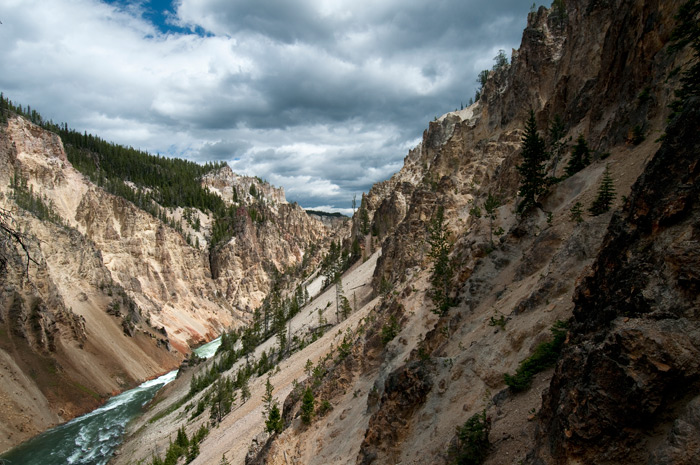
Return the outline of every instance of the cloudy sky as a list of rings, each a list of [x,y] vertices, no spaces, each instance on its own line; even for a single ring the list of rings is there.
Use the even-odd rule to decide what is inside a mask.
[[[285,188],[288,199],[308,208],[348,211],[353,198],[398,171],[408,150],[417,144],[431,119],[467,103],[474,94],[478,71],[491,67],[499,49],[518,48],[530,3],[520,0],[22,0],[3,0],[0,6],[0,90],[13,101],[39,110],[43,116],[116,142],[165,155],[182,157],[197,161],[225,160],[239,173],[259,176]]]

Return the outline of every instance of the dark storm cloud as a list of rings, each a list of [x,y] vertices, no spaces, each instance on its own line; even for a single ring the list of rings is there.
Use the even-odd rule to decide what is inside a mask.
[[[218,141],[216,142],[208,142],[203,145],[200,150],[200,161],[221,160],[235,160],[247,151],[253,147],[250,143],[233,141]]]
[[[325,1],[179,0],[169,8],[166,1],[122,0],[110,5],[96,0],[7,0],[3,6],[0,88],[13,99],[41,110],[45,116],[115,141],[156,152],[187,157],[198,161],[227,160],[235,171],[260,176],[285,187],[289,198],[307,207],[326,206],[349,209],[351,198],[398,170],[407,151],[419,140],[430,119],[465,104],[473,95],[479,70],[491,67],[498,48],[518,47],[528,8],[526,2],[510,0],[443,0]]]

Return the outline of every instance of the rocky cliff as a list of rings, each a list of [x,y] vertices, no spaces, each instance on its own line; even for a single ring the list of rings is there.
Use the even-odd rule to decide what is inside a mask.
[[[217,172],[204,177],[203,184],[216,192],[234,209],[235,221],[235,231],[231,239],[215,247],[211,252],[210,261],[212,276],[227,301],[231,302],[235,307],[251,313],[257,308],[270,290],[273,277],[286,273],[290,276],[296,270],[302,274],[317,264],[326,248],[333,229],[304,211],[297,203],[291,204],[286,201],[283,188],[276,188],[257,178],[237,175],[225,167]]]
[[[300,405],[288,401],[287,428],[264,447],[264,463],[454,463],[467,446],[468,433],[455,434],[472,419],[483,419],[490,445],[483,446],[484,463],[676,463],[692,463],[696,456],[697,407],[692,393],[696,383],[692,313],[695,306],[694,204],[697,149],[687,128],[698,126],[694,119],[670,129],[664,147],[660,145],[678,76],[676,69],[691,59],[688,52],[671,53],[668,46],[680,2],[573,1],[562,3],[564,10],[541,8],[529,16],[520,49],[514,50],[511,64],[492,69],[478,102],[467,108],[431,121],[420,145],[409,153],[401,171],[366,194],[351,229],[366,249],[382,249],[374,274],[374,289],[385,296],[374,311],[372,323],[356,337],[352,359],[313,392],[339,412],[304,426],[298,417]],[[557,158],[553,145],[545,168],[552,181],[532,211],[516,216],[522,131],[531,108],[544,139],[557,115],[563,124],[565,148]],[[454,276],[450,295],[455,304],[444,316],[432,313],[428,229],[439,205],[444,208]],[[572,332],[558,369],[540,371],[522,393],[507,386],[504,379],[553,338],[548,328],[573,317]],[[608,213],[594,216],[588,213],[607,168],[617,193],[612,210],[627,205],[626,220]],[[564,175],[574,142],[581,134],[591,149],[592,163],[574,175]],[[490,195],[498,201],[490,214],[485,206]],[[664,157],[677,157],[664,174]],[[572,212],[578,204],[583,213],[580,222]],[[575,284],[594,267],[577,292]],[[648,451],[663,443],[654,455]]]
[[[697,229],[697,101],[667,129],[668,104],[680,82],[677,70],[694,57],[685,49],[672,54],[668,46],[680,1],[568,1],[530,13],[520,48],[513,51],[512,61],[492,68],[477,103],[431,121],[419,146],[409,152],[400,171],[365,194],[351,225],[340,231],[344,245],[357,244],[361,259],[347,270],[339,287],[321,291],[321,278],[314,275],[305,283],[313,298],[274,336],[234,356],[220,380],[245,378],[251,397],[240,395],[199,447],[192,464],[217,463],[225,453],[231,463],[304,464],[452,463],[462,460],[473,463],[693,463],[697,461]],[[174,308],[183,299],[205,309],[214,301],[236,313],[254,308],[282,270],[303,270],[319,261],[312,244],[329,237],[278,192],[255,178],[239,177],[225,169],[204,178],[203,183],[227,201],[227,237],[206,252],[176,247],[183,237],[155,220],[126,252],[111,238],[126,237],[130,207],[87,184],[77,183],[74,196],[53,195],[69,172],[60,154],[60,142],[46,135],[44,144],[58,147],[46,161],[24,156],[36,142],[4,142],[8,166],[18,167],[33,186],[44,188],[79,245],[64,251],[94,247],[90,279],[96,283],[109,275],[112,292],[120,295],[119,308],[145,308],[152,322],[189,342],[198,326]],[[134,429],[115,462],[144,461],[164,452],[180,427],[190,436],[216,416],[204,414],[214,389],[191,391],[189,381],[211,369],[213,361],[178,378]],[[34,351],[50,350],[59,333],[78,347],[89,342],[90,323],[73,299],[62,297],[60,279],[41,285],[43,301],[67,310],[51,318],[40,305],[13,309],[17,337],[31,342]],[[523,130],[531,109],[550,156],[546,162],[547,188],[530,210],[517,215]],[[435,308],[430,235],[441,206],[452,277],[444,286],[451,304],[444,313]],[[282,411],[281,431],[265,433],[263,397],[268,379]],[[576,173],[566,169],[579,134],[590,148],[590,161]],[[596,215],[589,211],[605,180],[615,187],[610,211]],[[200,211],[202,229],[190,231],[204,242],[217,225]],[[308,389],[314,396],[314,416],[302,419],[302,393]],[[9,134],[29,134],[37,129],[14,119]],[[137,283],[128,280],[129,268],[144,259]],[[338,314],[341,286],[348,297],[347,316]],[[558,116],[560,135],[553,140],[550,129]],[[210,325],[224,324],[212,308]],[[530,377],[520,384],[513,382],[519,373]],[[118,311],[114,325],[127,318]],[[99,295],[85,291],[89,303]],[[278,368],[261,364],[273,358]],[[16,383],[34,384],[18,376]]]
[[[700,450],[697,438],[700,427],[698,384],[700,380],[699,350],[698,289],[700,275],[698,251],[700,182],[700,144],[696,132],[700,124],[700,102],[696,99],[669,125],[664,143],[633,187],[625,208],[612,219],[601,250],[591,271],[576,290],[570,341],[554,374],[550,387],[543,400],[540,441],[537,453],[545,463],[622,463],[689,464],[698,462]]]
[[[0,193],[3,208],[11,212],[15,228],[25,234],[29,248],[29,259],[20,248],[9,247],[11,260],[1,278],[2,370],[3,428],[0,449],[4,449],[52,425],[95,407],[111,394],[173,368],[189,353],[190,347],[218,336],[223,330],[243,324],[266,295],[274,278],[287,269],[301,268],[304,258],[309,265],[320,258],[329,229],[296,206],[286,203],[283,191],[254,178],[238,177],[226,167],[201,181],[231,204],[231,192],[235,187],[242,194],[235,206],[241,213],[240,227],[231,239],[208,251],[212,213],[174,208],[163,209],[165,217],[158,219],[123,198],[108,193],[71,167],[59,137],[14,115],[0,133]],[[184,217],[199,219],[196,230]]]

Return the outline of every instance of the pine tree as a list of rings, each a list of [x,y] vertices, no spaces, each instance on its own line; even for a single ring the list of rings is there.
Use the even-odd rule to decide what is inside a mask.
[[[556,114],[550,125],[549,130],[549,150],[553,160],[551,177],[556,177],[557,166],[567,145],[567,141],[562,140],[566,133],[564,123],[559,115]]]
[[[338,324],[340,321],[340,316],[343,311],[343,299],[347,300],[344,295],[344,292],[342,284],[342,278],[340,274],[338,274],[335,280],[336,302],[336,320]]]
[[[362,235],[368,235],[370,231],[370,222],[368,213],[367,208],[363,201],[360,208],[360,231]]]
[[[271,408],[267,419],[265,423],[266,425],[266,432],[271,433],[275,432],[277,433],[281,433],[283,429],[283,422],[279,408],[275,402]]]
[[[248,377],[244,375],[242,382],[241,390],[241,394],[242,402],[245,403],[250,397],[251,396],[250,389],[248,385]]]
[[[178,429],[175,444],[179,446],[184,449],[186,449],[189,445],[189,440],[185,431],[184,426],[182,426],[182,427]]]
[[[570,220],[578,224],[584,221],[582,216],[583,210],[582,205],[580,202],[576,202],[572,208],[570,210]]]
[[[198,456],[200,452],[199,445],[197,441],[192,441],[190,445],[188,455],[187,453],[186,463],[190,463],[191,462]]]
[[[232,406],[235,401],[236,394],[232,391],[233,387],[230,378],[227,377],[222,379],[217,380],[212,393],[210,415],[211,421],[220,422],[231,410]]]
[[[687,100],[691,97],[696,96],[700,96],[700,24],[697,19],[700,14],[700,0],[689,0],[681,6],[678,13],[675,17],[678,23],[671,36],[672,45],[670,50],[675,51],[680,50],[689,45],[693,52],[693,60],[690,60],[691,66],[684,71],[681,80],[681,88],[675,91],[676,100],[672,102],[670,106],[674,112],[679,112]]]
[[[529,118],[526,124],[525,131],[522,139],[523,145],[523,163],[517,167],[522,178],[519,193],[522,199],[517,208],[518,213],[522,214],[532,207],[536,205],[536,197],[545,192],[545,186],[544,163],[546,159],[545,144],[543,139],[538,135],[534,111],[531,109]]]
[[[266,382],[265,390],[265,394],[262,399],[265,405],[264,410],[263,416],[268,417],[272,408],[274,402],[273,391],[273,387],[271,383],[270,376],[268,376]]]
[[[314,414],[315,403],[315,399],[312,391],[310,387],[307,387],[303,394],[301,410],[301,418],[304,424],[310,424]]]
[[[578,172],[590,164],[590,151],[584,138],[583,134],[579,134],[576,144],[573,149],[572,154],[566,169],[566,175],[571,176]]]
[[[606,167],[598,191],[598,195],[589,209],[589,211],[594,217],[610,210],[613,201],[615,197],[615,192],[612,177],[611,177],[608,164]]]
[[[436,307],[433,312],[443,316],[451,306],[450,289],[453,271],[449,258],[450,246],[448,233],[444,219],[444,208],[439,206],[435,217],[432,221],[429,227],[429,235],[428,242],[431,247],[429,255],[433,262],[432,274],[430,280],[432,287],[430,295]]]
[[[567,17],[566,7],[563,0],[554,0],[552,3],[550,13],[550,17],[555,25],[561,30],[566,23]]]

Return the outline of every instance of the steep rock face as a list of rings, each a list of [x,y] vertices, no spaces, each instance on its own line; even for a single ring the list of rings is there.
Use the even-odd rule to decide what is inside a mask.
[[[236,198],[240,201],[247,201],[249,203],[256,198],[262,198],[266,203],[273,204],[285,204],[287,203],[283,187],[275,187],[259,178],[239,175],[233,172],[230,167],[226,166],[219,170],[205,175],[202,180],[202,184],[213,190],[226,201],[232,202],[234,197],[234,189]]]
[[[3,207],[12,211],[16,229],[26,233],[30,262],[20,247],[8,249],[12,259],[0,277],[0,327],[3,335],[0,339],[1,373],[0,393],[2,418],[0,432],[0,449],[5,449],[51,426],[94,408],[110,395],[177,366],[181,356],[169,351],[166,337],[147,326],[133,299],[113,277],[103,255],[94,242],[79,231],[75,213],[90,189],[68,163],[59,138],[19,118],[12,118],[0,136],[0,197]],[[20,177],[27,181],[26,192],[30,192],[53,212],[54,220],[40,220],[33,214],[19,210],[14,206],[19,190],[11,187]],[[100,212],[108,211],[112,198],[105,197],[97,205]],[[113,227],[108,235],[119,235]]]
[[[318,261],[332,230],[317,218],[307,214],[299,205],[287,203],[283,189],[274,187],[256,178],[239,176],[232,172],[227,166],[215,173],[205,176],[202,183],[216,192],[230,205],[234,208],[235,222],[233,237],[228,241],[215,247],[211,252],[210,263],[212,275],[225,299],[238,309],[250,313],[259,306],[270,289],[273,275],[298,267],[306,260],[305,265],[312,265]]]
[[[189,345],[211,339],[235,322],[234,315],[226,301],[217,297],[217,288],[211,279],[206,255],[200,251],[188,246],[181,235],[124,199],[106,193],[100,189],[92,187],[86,191],[76,210],[74,218],[78,226],[100,249],[106,266],[110,269],[111,278],[125,289],[154,327],[164,327],[171,341],[180,352],[187,352]]]
[[[618,409],[598,415],[604,421],[587,423],[585,411],[598,412],[595,404],[565,397],[599,373],[603,383],[619,381],[637,404],[631,411],[651,417],[665,405],[682,410],[674,424],[662,424],[670,436],[655,458],[660,464],[693,456],[699,402],[661,385],[656,370],[696,387],[695,328],[683,334],[682,321],[653,310],[645,317],[626,315],[635,322],[616,336],[628,349],[629,370],[613,370],[617,363],[616,340],[595,340],[609,351],[587,362],[582,357],[569,359],[576,369],[593,368],[561,379],[562,389],[543,407],[541,397],[552,376],[551,368],[534,376],[531,389],[516,395],[503,379],[551,337],[549,327],[573,314],[572,296],[578,279],[593,262],[600,248],[613,212],[593,217],[584,210],[593,203],[602,174],[608,166],[618,195],[612,209],[641,194],[629,190],[661,144],[655,140],[664,126],[666,102],[675,78],[666,87],[657,80],[684,59],[664,52],[678,2],[590,2],[571,0],[565,21],[558,21],[551,10],[542,9],[532,14],[513,63],[491,72],[479,103],[431,122],[420,145],[406,156],[404,168],[389,180],[375,185],[363,199],[350,232],[366,250],[382,247],[373,285],[382,295],[344,322],[346,332],[334,329],[296,355],[295,368],[281,363],[275,392],[284,403],[285,430],[280,434],[258,436],[263,424],[253,406],[260,405],[264,380],[259,378],[252,384],[257,392],[222,422],[219,432],[203,444],[199,464],[217,461],[225,451],[240,464],[252,442],[250,457],[260,463],[364,463],[453,463],[459,441],[454,431],[475,414],[485,413],[491,427],[488,464],[517,463],[538,459],[544,462],[599,463],[593,453],[576,456],[596,438],[611,446],[608,435],[620,434],[630,463],[642,456],[627,446],[640,436],[629,428],[613,431],[606,418],[624,414],[622,389],[611,390],[611,398],[589,386],[582,395]],[[591,164],[569,178],[554,180],[537,209],[516,217],[522,127],[532,105],[541,132],[556,113],[565,120],[565,140],[582,133],[594,151]],[[426,229],[439,205],[444,207],[452,248],[454,306],[444,315],[433,314]],[[646,270],[677,274],[678,287],[696,291],[694,236],[686,227],[684,239],[667,243],[684,249],[664,267],[644,265]],[[241,214],[239,229],[221,254],[236,247],[259,251],[258,225]],[[651,298],[664,301],[663,282],[651,272],[649,281],[638,280],[619,297]],[[301,388],[311,384],[317,401],[326,407],[306,426],[299,418]],[[344,359],[326,355],[331,372],[308,373],[303,361],[320,360],[319,352],[346,344],[346,337],[353,343],[349,356],[343,345]],[[333,306],[328,292],[305,310],[315,325],[321,325],[322,310]],[[564,419],[579,427],[579,434],[556,423],[557,414],[549,414],[561,401],[566,410]],[[539,408],[547,428],[535,456],[532,452]],[[647,139],[636,145],[626,142],[631,124],[642,126]],[[677,218],[690,203],[676,199],[666,217]],[[484,204],[490,193],[502,203],[488,219]],[[546,172],[562,176],[566,154],[555,169],[551,162]],[[571,208],[578,204],[584,209],[581,223],[571,217]],[[643,387],[647,380],[671,400],[665,400]],[[650,358],[640,350],[656,345],[658,357]],[[644,249],[632,248],[626,257],[644,256]],[[603,461],[621,457],[602,451]],[[260,426],[250,427],[251,412]],[[661,239],[656,260],[663,260]],[[695,174],[696,166],[690,163],[685,171]],[[683,318],[695,307],[684,305]],[[176,420],[196,428],[181,416]],[[677,337],[669,340],[669,327]],[[613,326],[622,322],[614,315]]]
[[[700,272],[697,242],[700,235],[700,145],[696,133],[700,123],[700,107],[696,98],[669,127],[664,143],[634,187],[623,214],[614,218],[592,272],[577,289],[571,340],[553,377],[550,389],[543,401],[542,424],[544,428],[538,451],[544,458],[551,452],[554,464],[571,462],[681,464],[697,463],[700,447],[694,434],[700,429],[697,412],[700,377],[700,321],[698,295]]]
[[[164,327],[176,349],[184,353],[190,344],[210,339],[234,322],[234,316],[225,301],[216,298],[216,289],[211,279],[206,255],[186,244],[181,235],[124,199],[109,194],[84,179],[68,162],[59,138],[55,135],[43,130],[20,118],[12,118],[8,125],[8,135],[17,150],[17,160],[14,167],[33,189],[53,205],[56,211],[65,222],[89,238],[101,252],[104,264],[110,271],[109,283],[114,282],[121,286],[140,309],[144,318],[150,318],[152,325]]]
[[[476,413],[486,411],[492,427],[490,464],[524,461],[535,438],[534,413],[540,408],[540,395],[547,384],[552,370],[537,376],[530,392],[515,396],[504,383],[504,373],[513,373],[539,344],[551,338],[548,329],[558,320],[568,320],[573,310],[572,296],[576,281],[596,257],[612,214],[591,217],[584,210],[592,203],[606,165],[610,168],[618,196],[612,208],[618,207],[660,144],[655,140],[665,127],[666,104],[678,77],[665,80],[670,71],[686,58],[665,52],[679,2],[600,2],[566,1],[566,18],[562,23],[545,7],[530,15],[521,46],[510,65],[491,72],[479,103],[431,122],[420,145],[406,156],[404,168],[390,179],[372,187],[354,220],[352,234],[364,237],[364,248],[381,245],[382,253],[375,271],[374,286],[403,309],[395,315],[400,330],[381,352],[381,366],[368,368],[357,379],[374,378],[372,390],[366,395],[359,381],[346,390],[362,394],[352,407],[340,396],[330,400],[337,408],[367,408],[365,423],[356,422],[365,434],[345,463],[453,463],[450,447],[456,445],[455,429]],[[564,120],[567,141],[583,134],[592,150],[593,163],[572,177],[554,182],[536,210],[516,217],[522,127],[531,107],[535,112],[541,135],[556,114]],[[443,206],[453,249],[455,307],[441,318],[431,313],[427,228],[438,206]],[[691,402],[674,428],[677,437],[691,438],[697,406]],[[301,431],[293,434],[314,439],[319,456],[330,453],[323,444],[334,444],[335,439]],[[485,216],[484,204],[490,193],[501,201],[491,220]],[[419,362],[433,364],[428,385],[425,377],[410,375]],[[648,138],[636,146],[628,141],[628,134],[637,125]],[[547,164],[547,173],[562,177],[567,158],[566,152],[555,170],[553,160]],[[377,309],[378,333],[390,325],[385,306]],[[584,209],[582,224],[571,219],[571,209],[579,202]],[[679,341],[673,351],[681,353],[693,344]],[[688,252],[678,264],[693,258]],[[625,335],[632,342],[636,332]]]
[[[333,230],[337,230],[342,228],[350,224],[350,219],[345,216],[338,216],[320,215],[312,211],[307,210],[307,214],[312,217],[319,220],[328,228]]]
[[[580,0],[567,2],[565,20],[558,21],[552,11],[543,7],[529,15],[521,46],[513,55],[512,64],[490,72],[479,102],[463,110],[447,114],[430,124],[419,147],[409,153],[401,170],[388,181],[375,185],[363,200],[373,224],[373,234],[379,234],[384,252],[377,271],[376,286],[382,277],[401,276],[406,268],[421,262],[414,253],[424,253],[414,245],[425,240],[425,219],[434,214],[434,201],[444,206],[454,237],[462,236],[462,228],[472,225],[471,206],[481,206],[489,193],[503,200],[513,198],[517,194],[519,177],[515,168],[520,162],[520,134],[530,108],[534,109],[540,129],[545,129],[556,115],[560,116],[572,140],[581,132],[594,152],[603,153],[626,142],[636,126],[651,139],[660,135],[666,113],[665,103],[672,97],[672,85],[677,78],[667,79],[668,73],[685,59],[682,55],[666,53],[665,47],[674,24],[673,16],[682,2],[589,2]],[[557,177],[563,174],[566,159],[558,163]],[[550,161],[548,172],[554,167]]]
[[[406,365],[391,373],[386,381],[381,403],[384,407],[372,416],[359,453],[358,462],[362,464],[372,464],[381,453],[382,462],[388,458],[392,462],[397,461],[400,456],[400,448],[396,447],[404,441],[410,420],[419,406],[423,404],[432,387],[431,370],[428,364],[416,361]]]
[[[110,272],[103,264],[101,255],[94,245],[77,231],[39,220],[28,214],[15,216],[18,226],[33,233],[28,243],[32,259],[26,275],[26,259],[18,250],[13,257],[14,263],[0,279],[0,356],[4,362],[0,365],[0,397],[3,425],[0,429],[0,448],[4,450],[56,424],[93,409],[111,394],[177,366],[179,357],[169,352],[155,334],[136,326],[138,314],[128,310],[130,301],[118,285],[110,284]],[[132,321],[131,325],[124,326],[124,321]],[[132,331],[127,337],[126,328]]]
[[[59,137],[20,118],[12,116],[0,135],[0,206],[13,210],[18,227],[31,238],[29,276],[23,274],[26,264],[18,250],[13,256],[10,273],[2,276],[0,322],[11,337],[1,340],[2,370],[6,383],[0,383],[0,397],[3,401],[1,450],[14,445],[52,425],[89,410],[110,395],[177,366],[191,346],[216,337],[222,330],[241,324],[268,291],[273,276],[306,260],[311,265],[323,252],[324,241],[330,230],[284,199],[284,192],[254,178],[238,177],[227,169],[202,181],[231,204],[234,187],[241,195],[240,207],[244,213],[240,233],[210,256],[205,238],[211,230],[211,215],[196,211],[202,225],[197,237],[203,240],[200,248],[190,246],[179,232],[120,197],[108,193],[88,181],[69,164]],[[54,219],[41,221],[34,215],[16,210],[17,180],[26,180],[26,195],[32,194],[51,210]],[[168,218],[178,220],[184,215],[182,209],[167,209]],[[37,401],[29,405],[20,393],[31,392]],[[253,220],[248,207],[253,207],[262,215]]]
[[[647,131],[665,114],[664,103],[672,97],[671,89],[665,83],[675,57],[662,51],[674,26],[673,18],[681,3],[660,1],[636,2],[621,0],[605,2],[575,0],[566,2],[565,18],[560,21],[554,11],[541,7],[529,16],[522,43],[507,73],[493,73],[483,92],[486,102],[483,114],[493,128],[521,125],[531,107],[538,112],[538,122],[545,123],[559,114],[567,125],[583,123],[578,129],[590,140],[601,141],[592,147],[598,149],[624,142],[633,126],[640,125]],[[648,97],[638,98],[641,90],[646,88]]]

